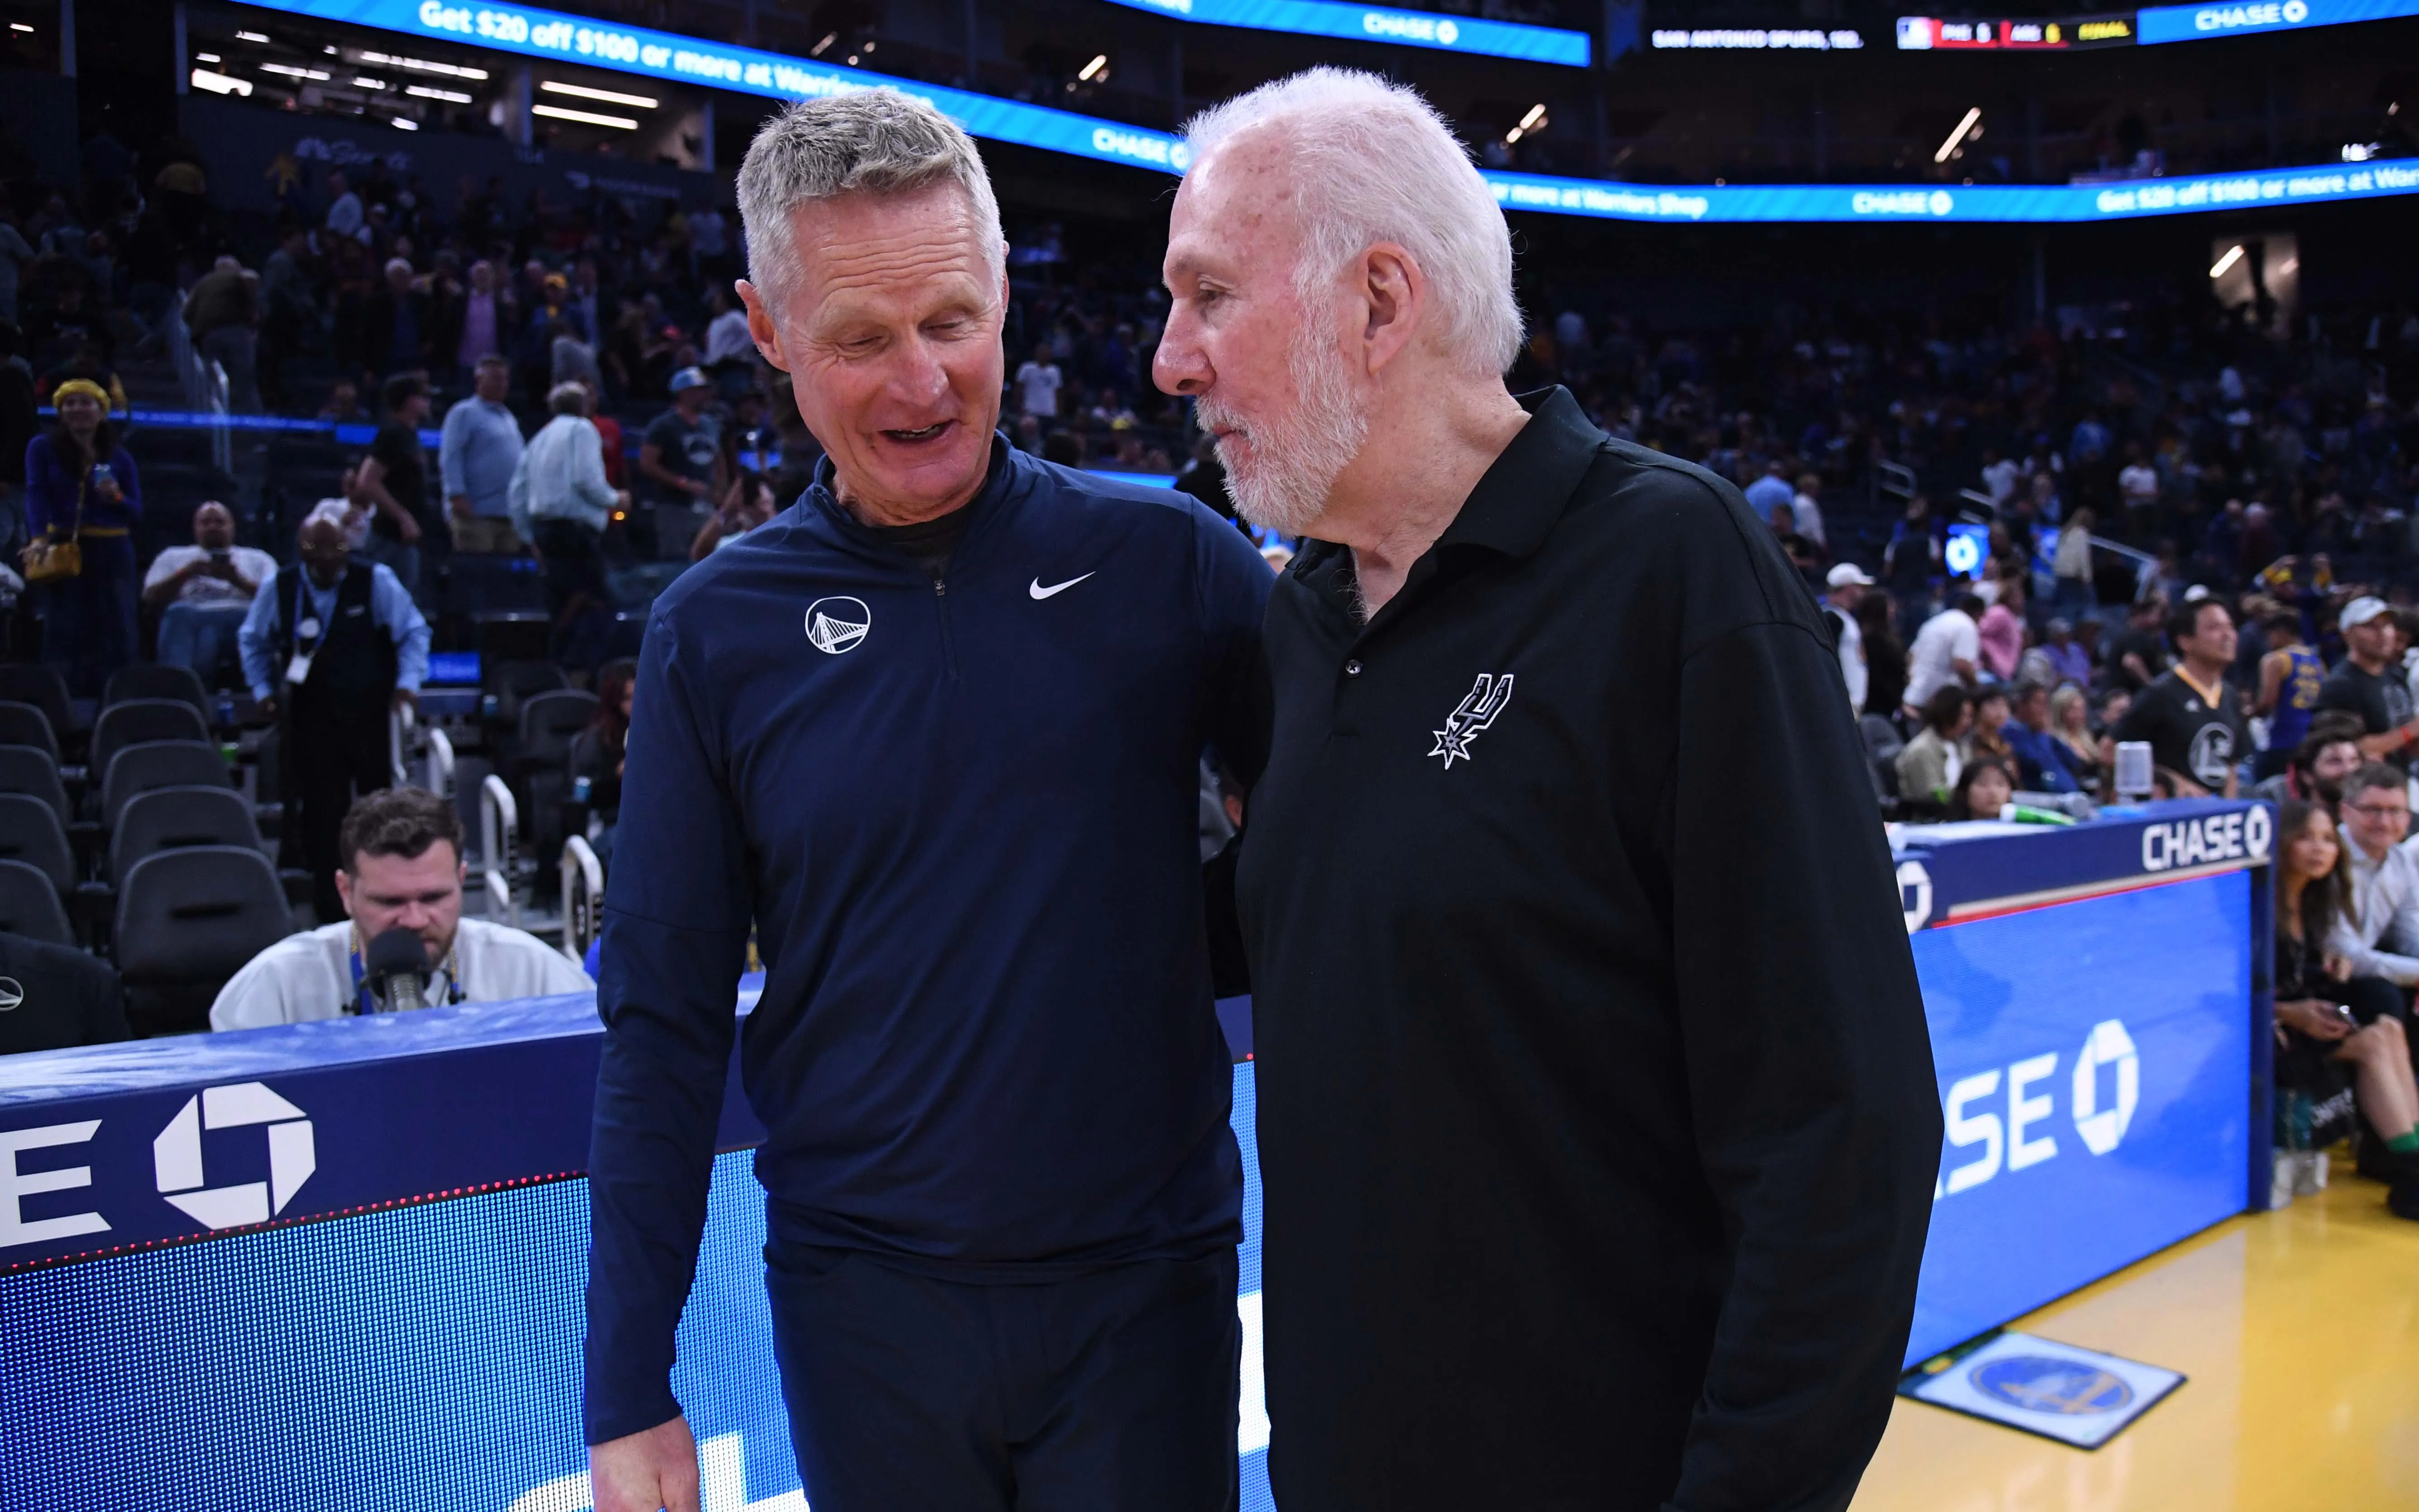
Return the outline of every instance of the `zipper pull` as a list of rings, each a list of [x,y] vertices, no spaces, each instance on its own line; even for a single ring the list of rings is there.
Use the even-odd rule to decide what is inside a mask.
[[[935,596],[946,596],[946,582],[943,578],[935,577],[932,581]]]

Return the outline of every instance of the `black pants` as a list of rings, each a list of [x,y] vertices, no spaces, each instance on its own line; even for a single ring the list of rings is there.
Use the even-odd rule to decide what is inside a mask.
[[[1230,1512],[1238,1504],[1238,1372],[1237,1260],[1230,1247],[1199,1260],[1136,1262],[1042,1285],[971,1285],[896,1271],[855,1251],[784,1248],[777,1242],[766,1249],[776,1345],[794,1449],[809,1505],[821,1512]]]
[[[281,758],[287,812],[284,851],[311,875],[315,911],[323,924],[347,917],[333,877],[340,861],[339,838],[342,823],[356,795],[387,788],[392,780],[387,709],[384,703],[349,710],[303,702],[290,710],[285,724]]]

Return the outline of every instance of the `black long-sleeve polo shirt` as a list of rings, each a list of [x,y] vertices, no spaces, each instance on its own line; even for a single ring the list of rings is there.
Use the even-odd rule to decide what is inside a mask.
[[[1271,1477],[1287,1512],[1367,1508],[1810,1509],[1844,1507],[1885,1425],[1909,1327],[1941,1136],[1928,1037],[1882,828],[1818,608],[1733,487],[1701,470],[1602,436],[1562,390],[1523,400],[1533,415],[1394,598],[1364,626],[1352,612],[1348,551],[1313,544],[1277,586],[1266,631],[1275,703],[1272,759],[1254,796],[1239,886],[1256,991]]]

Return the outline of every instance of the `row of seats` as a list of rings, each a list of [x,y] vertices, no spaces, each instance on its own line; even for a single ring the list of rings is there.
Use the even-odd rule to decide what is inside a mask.
[[[140,670],[183,675],[114,681],[84,742],[92,763],[79,769],[60,761],[77,732],[52,722],[41,679],[0,667],[0,689],[27,692],[42,702],[0,702],[0,930],[58,945],[105,947],[119,967],[131,1026],[143,1035],[204,1029],[210,1002],[229,975],[292,929],[292,878],[282,878],[266,856],[257,812],[235,787],[234,775],[210,733],[197,681],[183,668]]]

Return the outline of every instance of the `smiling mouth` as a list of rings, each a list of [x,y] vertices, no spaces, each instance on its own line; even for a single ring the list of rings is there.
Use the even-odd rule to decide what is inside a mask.
[[[937,440],[950,428],[953,423],[946,420],[928,426],[911,429],[895,428],[886,429],[881,432],[886,439],[896,443],[906,445],[919,445]]]

